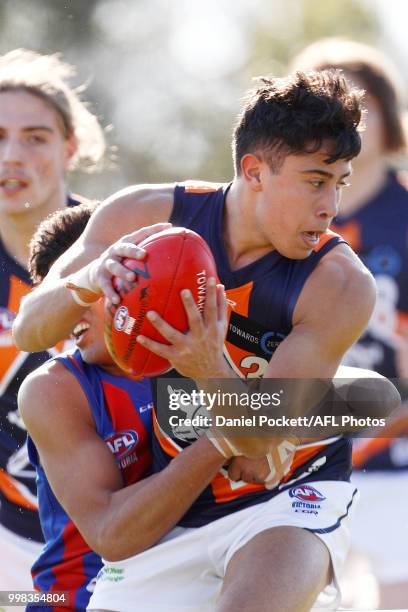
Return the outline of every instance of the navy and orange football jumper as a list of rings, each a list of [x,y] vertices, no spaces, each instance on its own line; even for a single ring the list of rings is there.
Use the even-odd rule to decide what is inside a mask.
[[[304,260],[288,259],[275,250],[268,253],[259,259],[239,269],[231,270],[223,239],[223,225],[225,201],[230,185],[222,185],[187,182],[175,186],[174,205],[170,220],[176,226],[184,226],[200,234],[208,244],[215,258],[220,282],[224,284],[227,296],[229,321],[224,354],[231,368],[240,376],[246,378],[262,376],[279,343],[291,332],[294,308],[305,283],[321,259],[337,245],[346,241],[330,230],[323,234],[315,250]],[[281,486],[269,491],[262,484],[247,484],[240,486],[230,481],[226,470],[221,470],[192,506],[179,523],[185,527],[198,527],[236,511],[266,501],[292,484],[320,480],[349,480],[351,469],[351,442],[344,437],[339,436],[318,443],[305,445],[297,450],[291,469]],[[185,441],[166,435],[155,418],[154,423],[156,435],[153,440],[154,470],[161,471],[191,440]],[[178,374],[174,370],[165,375],[175,379]]]
[[[35,472],[29,461],[26,444],[26,430],[18,411],[17,402],[17,394],[20,386],[26,376],[56,354],[57,350],[28,353],[18,349],[12,336],[12,325],[23,297],[31,291],[32,284],[28,271],[10,256],[0,240],[0,272],[1,276],[0,289],[0,524],[17,535],[38,542],[43,542],[43,537],[38,516],[38,507],[36,495]],[[70,196],[67,201],[68,206],[78,205],[81,201]]]

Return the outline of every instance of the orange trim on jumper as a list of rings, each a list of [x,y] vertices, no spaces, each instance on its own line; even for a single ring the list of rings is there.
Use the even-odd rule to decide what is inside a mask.
[[[209,193],[217,191],[223,186],[223,183],[188,182],[184,184],[186,194],[187,193],[193,193],[197,194],[204,193]]]
[[[316,252],[320,251],[323,246],[330,240],[334,237],[338,236],[338,234],[330,230],[325,230],[327,231],[323,234],[321,236],[318,244],[313,251]]]
[[[227,302],[227,316],[229,317],[232,311],[238,312],[242,316],[248,317],[249,305],[249,301],[251,293],[253,288],[254,282],[250,281],[244,285],[231,289],[226,290]]]
[[[165,453],[169,455],[170,457],[174,458],[179,454],[181,449],[167,436],[163,433],[158,424],[156,414],[153,408],[153,426],[155,435]]]
[[[247,483],[241,486],[237,485],[224,475],[222,473],[218,473],[211,483],[212,490],[216,503],[225,503],[246,494],[262,491],[266,488],[263,484]],[[295,471],[309,460],[327,445],[317,445],[296,451],[290,471],[281,481],[282,484],[288,482]]]
[[[38,509],[37,505],[27,500],[24,496],[19,490],[16,484],[17,482],[2,469],[0,467],[0,490],[8,500],[14,504],[33,511],[37,511]]]
[[[225,503],[233,500],[245,494],[257,492],[265,490],[265,486],[263,484],[249,483],[245,483],[244,485],[240,486],[236,483],[232,481],[226,476],[219,472],[214,478],[211,483],[211,486],[214,497],[216,503]]]
[[[254,353],[241,348],[225,340],[225,350],[228,360],[231,360],[243,377],[250,377],[255,375],[259,375],[259,358],[251,359],[254,357]],[[226,291],[227,299],[227,315],[229,319],[233,311],[244,317],[248,317],[250,298],[254,283],[252,281],[234,289],[230,289]]]
[[[361,251],[361,228],[358,222],[354,220],[348,222],[341,226],[337,226],[334,224],[331,225],[332,230],[346,240],[350,246],[354,251]]]

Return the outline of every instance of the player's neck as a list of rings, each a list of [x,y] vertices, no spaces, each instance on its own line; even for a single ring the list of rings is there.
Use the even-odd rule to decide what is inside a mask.
[[[232,271],[241,268],[255,261],[271,251],[271,245],[264,243],[263,237],[257,235],[258,233],[253,221],[254,217],[253,212],[253,203],[246,201],[248,197],[240,181],[234,180],[227,194],[224,216],[223,238]]]
[[[363,164],[360,164],[356,161],[353,165],[353,173],[350,180],[350,186],[344,189],[340,206],[340,214],[343,216],[350,216],[366,206],[377,194],[385,185],[387,178],[387,167],[384,159],[378,157],[378,160]]]
[[[98,366],[109,374],[113,376],[121,377],[125,377],[127,376],[125,372],[121,369],[113,362],[111,364],[107,363],[97,363]]]
[[[0,237],[4,247],[9,255],[21,265],[26,268],[29,254],[29,244],[32,236],[40,222],[51,213],[62,207],[66,204],[66,192],[64,191],[59,196],[49,200],[42,205],[31,210],[28,209],[19,214],[0,213]]]

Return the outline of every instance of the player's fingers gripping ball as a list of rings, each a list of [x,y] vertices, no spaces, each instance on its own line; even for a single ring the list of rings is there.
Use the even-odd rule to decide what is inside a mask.
[[[183,333],[188,331],[188,319],[179,293],[184,289],[189,289],[198,307],[202,312],[205,302],[206,284],[209,277],[216,277],[216,265],[212,254],[206,242],[196,232],[183,228],[173,228],[152,235],[138,245],[144,248],[147,254],[145,260],[124,259],[123,264],[136,274],[135,280],[129,281],[114,277],[112,282],[120,297],[119,304],[107,304],[105,315],[105,339],[112,357],[121,369],[136,377],[153,376],[159,375],[170,368],[169,361],[153,353],[136,341],[137,335],[143,335],[159,342],[169,344],[149,321],[146,315],[148,311],[154,310],[169,324]]]

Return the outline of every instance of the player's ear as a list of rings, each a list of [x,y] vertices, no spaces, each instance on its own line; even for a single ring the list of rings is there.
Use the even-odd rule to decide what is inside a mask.
[[[259,157],[253,154],[245,154],[241,159],[240,163],[241,169],[241,174],[244,179],[254,191],[261,191],[262,187],[261,178],[261,168],[262,162]]]
[[[78,148],[78,143],[74,135],[72,135],[66,139],[64,144],[65,154],[65,171],[71,168],[73,158]]]

